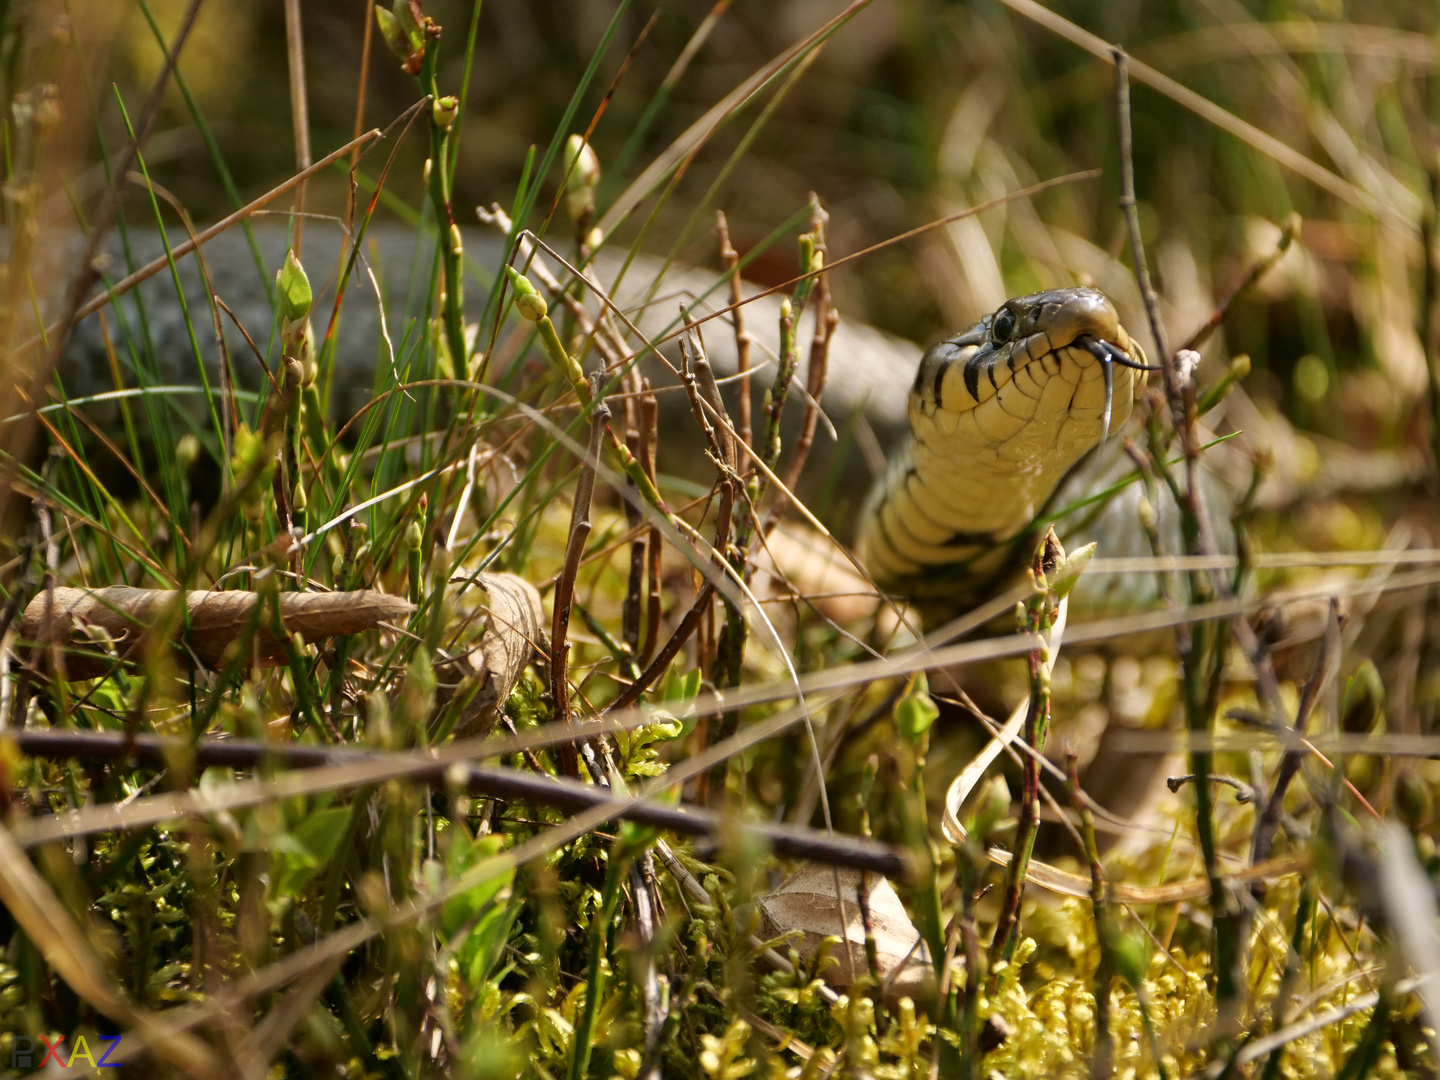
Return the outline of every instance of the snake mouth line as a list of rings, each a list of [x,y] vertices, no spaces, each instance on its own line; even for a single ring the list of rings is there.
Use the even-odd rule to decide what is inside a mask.
[[[1122,349],[1107,340],[1087,335],[1076,339],[1076,343],[1087,350],[1100,361],[1104,385],[1104,404],[1101,441],[1108,439],[1112,419],[1113,397],[1113,365],[1118,364],[1136,371],[1151,372],[1163,370],[1158,366],[1149,365],[1137,361]]]

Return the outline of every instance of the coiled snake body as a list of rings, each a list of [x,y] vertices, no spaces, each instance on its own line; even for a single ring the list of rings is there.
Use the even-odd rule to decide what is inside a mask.
[[[932,346],[924,355],[908,398],[909,438],[891,458],[862,515],[860,543],[864,561],[876,581],[896,591],[931,594],[962,577],[972,582],[1000,569],[1012,540],[1032,522],[1072,465],[1127,419],[1145,381],[1145,354],[1122,327],[1112,301],[1095,289],[1076,287],[1041,292],[1015,298],[965,332]]]

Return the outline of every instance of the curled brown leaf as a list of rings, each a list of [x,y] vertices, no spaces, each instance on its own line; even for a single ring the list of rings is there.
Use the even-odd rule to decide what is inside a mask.
[[[52,593],[42,591],[26,608],[19,627],[22,636],[43,650],[55,645],[72,651],[66,662],[67,677],[81,679],[104,675],[115,662],[99,648],[102,642],[112,643],[119,658],[138,657],[148,631],[157,625],[180,624],[174,616],[178,592],[114,586],[95,589],[56,587]],[[284,631],[300,635],[308,642],[357,633],[406,617],[414,608],[407,600],[371,590],[330,593],[283,593],[278,596]],[[255,606],[263,601],[260,593],[238,590],[227,591],[193,590],[185,594],[189,624],[183,640],[195,657],[208,666],[218,666],[227,650],[255,620]],[[257,662],[267,667],[285,660],[283,643],[270,631],[262,611],[254,638]]]
[[[454,728],[456,738],[477,738],[486,736],[494,727],[501,708],[535,654],[540,642],[545,618],[539,593],[531,583],[513,573],[478,574],[476,582],[488,595],[488,622],[479,645],[463,657],[458,665],[462,676],[478,680],[479,688],[464,708]]]

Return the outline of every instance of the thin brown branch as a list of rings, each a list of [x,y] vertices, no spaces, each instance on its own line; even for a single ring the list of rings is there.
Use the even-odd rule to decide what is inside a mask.
[[[716,587],[714,581],[708,579],[699,591],[691,608],[682,619],[675,632],[638,678],[622,691],[606,709],[606,716],[633,705],[645,691],[662,676],[685,643],[698,627],[702,617],[713,599]],[[727,481],[722,487],[716,527],[717,550],[724,551],[730,534],[734,500],[733,484]]]
[[[577,481],[562,572],[557,583],[553,599],[550,675],[556,722],[572,725],[568,676],[569,646],[568,633],[576,576],[592,526],[589,516],[601,446],[611,414],[609,407],[600,396],[604,383],[603,374],[592,378],[593,407],[589,442]],[[574,744],[563,744],[559,749],[563,772],[568,776],[579,777],[579,767]]]
[[[1292,213],[1286,220],[1274,250],[1254,264],[1235,287],[1180,347],[1181,351],[1199,349],[1221,325],[1229,311],[1236,301],[1248,294],[1261,279],[1272,270],[1288,250],[1301,228],[1301,219],[1298,213]]]
[[[284,0],[289,90],[297,169],[303,171],[310,166],[312,157],[304,53],[303,27],[300,0]],[[293,236],[291,248],[297,259],[301,256],[305,204],[306,184],[303,180],[295,187]]]
[[[738,268],[739,256],[730,239],[727,220],[722,210],[717,212],[716,229],[722,265],[730,277],[729,285],[737,362],[737,409],[736,428],[740,445],[737,449],[736,472],[743,475],[746,469],[748,449],[753,445],[752,422],[752,403],[749,370],[750,366],[751,340],[744,327],[742,284]]]
[[[821,272],[817,278],[814,296],[815,324],[808,359],[805,409],[801,430],[784,477],[783,486],[766,523],[767,534],[778,524],[788,504],[787,493],[795,490],[809,455],[818,425],[823,394],[827,376],[829,347],[839,320],[838,313],[831,304],[828,273]],[[812,191],[811,200],[813,205],[812,230],[815,237],[815,250],[823,265],[828,258],[826,242],[826,227],[828,216],[820,205],[817,197]]]
[[[371,4],[367,0],[359,6],[362,12],[363,32],[359,74],[357,84],[357,96],[352,140],[359,138],[362,132],[368,83],[371,48],[376,21]],[[353,170],[358,163],[358,151],[352,152],[350,165]],[[350,222],[354,209],[350,206],[347,210],[347,224]]]
[[[646,608],[644,644],[640,653],[640,663],[648,664],[658,643],[662,615],[661,578],[662,563],[661,530],[652,523],[646,533]],[[650,390],[648,380],[641,380],[645,394],[640,400],[640,464],[652,483],[655,481],[659,427],[658,421],[659,407],[658,399]]]
[[[199,767],[253,768],[263,762],[274,762],[297,770],[351,768],[343,786],[362,787],[374,782],[377,767],[402,764],[404,777],[416,783],[447,783],[458,763],[422,757],[419,753],[385,755],[363,750],[235,739],[173,740],[152,735],[58,729],[23,729],[6,733],[27,756],[88,761],[129,761],[151,768],[165,768],[182,745]],[[516,769],[460,763],[465,774],[464,785],[473,794],[528,801],[574,813],[617,802],[614,816],[685,835],[720,837],[733,827],[722,815],[696,807],[674,807],[617,799],[605,788]],[[844,865],[903,880],[908,872],[907,860],[897,849],[860,837],[827,834],[803,827],[758,823],[752,826],[776,854]],[[153,824],[191,812],[205,813],[206,796],[178,791],[161,797],[152,810],[121,821],[104,805],[38,821],[15,834],[18,842],[26,847],[58,839]],[[261,801],[285,796],[280,788]]]

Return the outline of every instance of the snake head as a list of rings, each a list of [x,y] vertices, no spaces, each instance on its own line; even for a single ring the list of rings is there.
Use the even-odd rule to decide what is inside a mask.
[[[1101,437],[1108,436],[1113,411],[1114,385],[1112,364],[1145,371],[1144,354],[1122,326],[1113,303],[1101,291],[1083,286],[1038,292],[1011,299],[967,330],[934,346],[922,360],[912,392],[912,408],[926,414],[968,412],[988,401],[1028,368],[1032,376],[1024,381],[1030,393],[1068,364],[1073,384],[1075,365],[1088,366],[1098,360],[1105,390]]]
[[[992,347],[999,348],[1011,343],[1024,342],[1025,351],[1033,358],[1036,346],[1043,344],[1042,353],[1077,346],[1086,350],[1100,362],[1104,386],[1104,404],[1101,427],[1101,441],[1110,435],[1114,398],[1114,364],[1142,371],[1159,370],[1146,364],[1143,352],[1121,325],[1114,304],[1100,291],[1084,287],[1043,291],[1012,299],[978,326]]]
[[[1021,342],[1032,357],[1070,345],[1083,337],[1107,341],[1122,351],[1128,351],[1130,339],[1120,322],[1118,313],[1109,298],[1098,290],[1084,286],[1038,292],[1010,299],[993,314],[985,317],[976,328],[995,347]]]
[[[897,580],[935,566],[965,566],[968,573],[983,572],[979,563],[1025,529],[1068,470],[1128,415],[1144,381],[1132,369],[1145,368],[1143,354],[1124,329],[1112,301],[1095,289],[1076,287],[1017,296],[964,332],[932,346],[921,360],[909,400],[911,438],[893,460],[867,512],[862,541],[868,564],[877,577]]]

